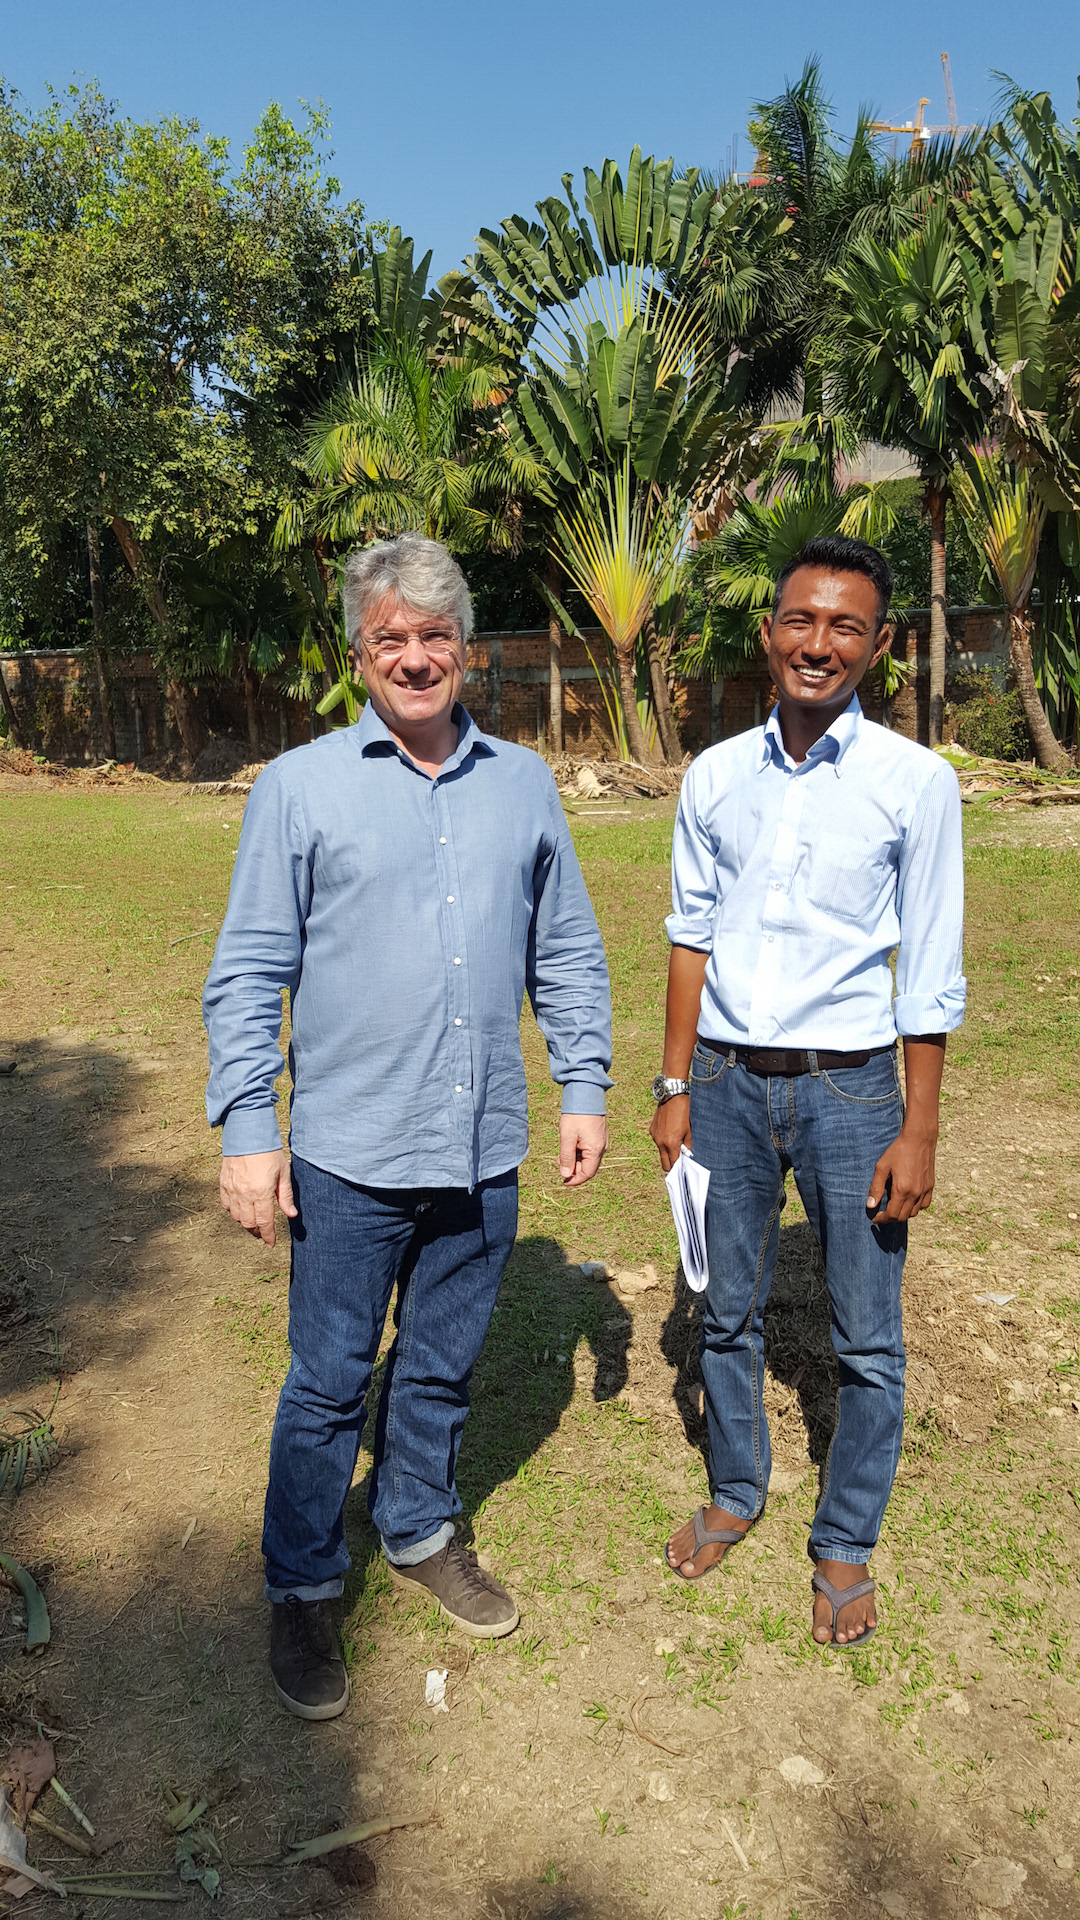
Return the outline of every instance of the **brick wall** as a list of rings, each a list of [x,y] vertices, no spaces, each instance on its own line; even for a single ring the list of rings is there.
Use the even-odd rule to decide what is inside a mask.
[[[70,763],[102,758],[102,748],[95,667],[91,654],[85,652],[0,655],[0,667],[34,749]],[[546,628],[529,633],[477,635],[470,647],[464,699],[483,730],[547,751],[549,710],[549,640]],[[684,743],[691,752],[759,724],[771,708],[772,686],[763,664],[755,659],[721,681],[680,680],[674,697]],[[114,709],[118,759],[136,762],[170,745],[161,688],[149,655],[114,661]],[[603,696],[583,642],[564,637],[562,649],[565,751],[581,756],[601,755],[612,750]],[[1007,624],[999,608],[951,608],[948,613],[947,691],[959,674],[981,665],[1005,666],[1008,658]],[[929,611],[916,609],[897,630],[893,651],[917,665],[916,679],[892,702],[890,725],[910,738],[927,739]],[[270,755],[311,737],[307,707],[266,688],[260,696],[259,713],[263,753]],[[201,691],[207,723],[216,732],[245,739],[243,698],[236,686],[213,683]],[[881,682],[870,676],[862,691],[863,706],[873,719],[882,719]],[[604,659],[602,634],[585,631],[595,660]]]

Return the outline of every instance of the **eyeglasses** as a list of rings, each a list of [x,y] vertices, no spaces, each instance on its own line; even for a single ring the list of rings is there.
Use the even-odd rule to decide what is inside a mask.
[[[425,653],[434,658],[452,657],[460,652],[462,642],[455,630],[433,625],[405,634],[378,633],[370,637],[364,637],[362,643],[376,659],[392,659],[404,652],[413,639],[417,640]]]

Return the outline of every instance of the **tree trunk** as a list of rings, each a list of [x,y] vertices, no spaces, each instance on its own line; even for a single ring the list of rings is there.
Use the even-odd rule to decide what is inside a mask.
[[[0,666],[0,702],[8,723],[9,735],[13,745],[17,747],[23,747],[27,744],[22,737],[20,726],[1,665]]]
[[[646,621],[643,630],[654,710],[656,714],[659,738],[664,757],[668,764],[676,765],[681,762],[683,755],[677,724],[672,706],[654,620],[651,614]]]
[[[1068,756],[1054,735],[1041,700],[1035,680],[1031,650],[1030,623],[1026,613],[1012,612],[1010,616],[1010,655],[1013,672],[1039,767],[1059,773],[1069,770],[1070,762]]]
[[[116,760],[116,746],[109,666],[105,633],[105,604],[101,565],[99,532],[96,522],[87,518],[86,529],[95,660],[104,754],[107,759]]]
[[[191,687],[173,673],[172,664],[175,654],[175,634],[165,598],[131,524],[118,515],[112,515],[111,524],[132,575],[143,594],[150,612],[159,629],[166,657],[166,696],[172,720],[190,759],[196,758],[205,741],[204,731]]]
[[[259,761],[262,757],[257,700],[257,676],[249,661],[245,661],[243,671],[246,723],[249,752],[253,762]]]
[[[942,744],[943,728],[947,640],[946,605],[946,563],[945,534],[947,483],[931,480],[927,490],[927,507],[930,523],[930,569],[931,591],[929,645],[929,747],[934,748]]]
[[[629,750],[631,759],[644,766],[649,764],[651,758],[637,707],[635,648],[617,648],[620,695]]]
[[[563,692],[561,643],[562,635],[560,620],[549,605],[549,750],[553,757],[563,753]],[[551,554],[547,564],[547,585],[551,593],[555,593],[559,585],[560,571],[557,559]]]

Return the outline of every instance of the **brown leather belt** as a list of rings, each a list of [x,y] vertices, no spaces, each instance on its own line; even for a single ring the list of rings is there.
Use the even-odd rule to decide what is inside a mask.
[[[756,1048],[713,1041],[698,1034],[699,1042],[712,1051],[732,1057],[753,1074],[765,1077],[791,1077],[813,1072],[864,1067],[873,1057],[894,1051],[894,1043],[880,1047],[855,1051],[778,1049]]]

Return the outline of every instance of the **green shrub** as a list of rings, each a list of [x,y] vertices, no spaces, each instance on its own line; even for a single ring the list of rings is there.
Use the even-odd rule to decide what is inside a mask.
[[[946,707],[946,716],[957,744],[972,754],[1008,761],[1025,760],[1032,758],[1031,743],[1018,691],[1004,691],[993,669],[987,667],[973,670],[957,679],[958,698]]]

